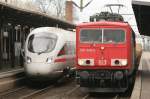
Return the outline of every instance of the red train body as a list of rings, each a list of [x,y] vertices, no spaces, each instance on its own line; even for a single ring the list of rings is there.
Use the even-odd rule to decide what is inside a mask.
[[[77,25],[76,30],[76,67],[77,71],[76,76],[78,84],[83,88],[91,92],[122,92],[126,91],[131,83],[133,83],[134,74],[137,69],[136,63],[135,44],[135,36],[129,24],[124,22],[115,22],[105,21],[102,21],[98,22],[94,22],[84,23]]]

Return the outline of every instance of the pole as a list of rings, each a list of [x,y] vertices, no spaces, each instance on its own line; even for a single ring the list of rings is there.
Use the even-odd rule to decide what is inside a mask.
[[[80,0],[80,10],[82,13],[83,7],[83,0]]]

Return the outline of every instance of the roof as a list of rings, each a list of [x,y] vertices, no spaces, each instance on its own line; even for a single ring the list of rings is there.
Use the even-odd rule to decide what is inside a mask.
[[[31,30],[31,34],[36,34],[37,32],[37,34],[45,32],[52,33],[60,34],[64,35],[64,33],[74,33],[72,31],[68,31],[60,28],[54,27],[38,27],[40,28],[35,28],[32,32]]]
[[[48,22],[50,22],[47,24],[61,24],[62,28],[64,27],[73,28],[75,27],[75,24],[71,23],[67,21],[63,20],[47,15],[47,14],[34,11],[24,9],[11,5],[6,3],[0,2],[0,11],[5,10],[7,13],[9,17],[11,17],[16,18],[18,16],[16,15],[23,17],[21,16],[26,17],[23,19],[29,21],[34,20],[39,21],[39,22],[41,25],[42,23],[43,25],[45,21]],[[13,17],[14,15],[15,17]],[[22,20],[21,18],[20,20]],[[44,21],[42,20],[46,20]],[[9,15],[10,14],[12,15]],[[41,23],[40,22],[41,20]]]
[[[143,5],[150,6],[150,1],[148,0],[132,0],[132,4],[141,5]]]
[[[129,24],[125,22],[118,22],[104,21],[101,21],[97,22],[91,22],[78,24],[77,26],[97,26],[101,25],[110,26],[110,25],[117,26],[128,26]]]
[[[150,36],[150,27],[149,29],[150,24],[149,19],[150,21],[150,1],[148,0],[133,0],[132,3],[132,7],[134,11],[135,16],[138,27],[138,29],[141,35],[145,35]]]

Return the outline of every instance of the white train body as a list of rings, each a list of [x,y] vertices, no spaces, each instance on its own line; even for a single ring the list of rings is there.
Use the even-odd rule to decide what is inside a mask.
[[[62,29],[51,27],[42,27],[40,28],[34,29],[29,35],[27,38],[25,45],[25,71],[26,73],[29,77],[38,79],[39,78],[55,78],[61,76],[64,72],[65,69],[66,71],[66,68],[74,68],[75,64],[75,33],[70,31],[67,31]]]

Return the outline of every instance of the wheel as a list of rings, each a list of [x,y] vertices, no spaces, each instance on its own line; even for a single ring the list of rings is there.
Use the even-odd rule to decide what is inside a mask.
[[[70,67],[68,67],[64,69],[63,72],[64,76],[69,77],[70,77]]]

